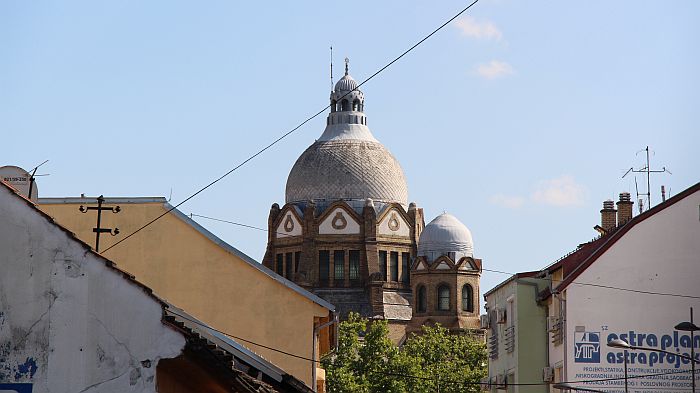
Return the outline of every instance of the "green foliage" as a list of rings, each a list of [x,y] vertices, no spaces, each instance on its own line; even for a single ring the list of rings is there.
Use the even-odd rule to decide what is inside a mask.
[[[322,364],[326,370],[327,391],[331,393],[393,393],[408,392],[427,393],[442,392],[480,392],[478,383],[486,374],[486,350],[485,345],[468,336],[449,334],[448,330],[438,325],[431,327],[423,327],[422,334],[411,336],[400,349],[392,343],[388,337],[388,326],[385,320],[369,322],[353,312],[339,327],[339,345],[334,355],[325,359]]]

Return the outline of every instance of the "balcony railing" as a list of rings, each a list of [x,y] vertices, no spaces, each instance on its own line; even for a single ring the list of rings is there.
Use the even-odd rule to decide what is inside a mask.
[[[515,326],[511,326],[507,328],[506,327],[504,334],[504,346],[507,352],[510,353],[514,351],[515,347]]]

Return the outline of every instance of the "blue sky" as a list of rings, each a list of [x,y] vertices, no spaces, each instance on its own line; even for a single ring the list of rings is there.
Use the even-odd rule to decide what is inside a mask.
[[[409,198],[425,209],[427,221],[447,210],[472,229],[476,256],[483,259],[485,268],[515,272],[541,268],[594,236],[603,200],[634,189],[633,178],[620,179],[627,169],[644,165],[639,151],[650,145],[653,168],[667,167],[672,173],[652,177],[653,202],[658,202],[661,183],[674,194],[699,181],[700,24],[699,2],[603,1],[574,2],[482,0],[462,17],[363,87],[370,129],[401,162],[409,183]],[[49,158],[39,183],[40,196],[170,196],[174,205],[326,105],[330,91],[328,48],[334,46],[336,81],[341,75],[343,57],[349,57],[351,73],[358,81],[367,77],[469,3],[454,1],[281,2],[277,3],[213,1],[30,2],[0,2],[0,120],[4,165],[18,165],[28,169]],[[324,114],[181,208],[185,214],[196,213],[265,228],[270,204],[283,203],[286,178],[297,156],[323,132]],[[258,260],[264,253],[266,235],[262,232],[200,219],[206,228]],[[485,272],[482,281],[482,293],[508,276]]]

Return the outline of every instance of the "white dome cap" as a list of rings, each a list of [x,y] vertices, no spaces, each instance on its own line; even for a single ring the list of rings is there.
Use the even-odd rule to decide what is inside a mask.
[[[358,88],[358,84],[350,75],[346,73],[335,85],[334,92],[346,92],[351,91]]]
[[[425,256],[431,261],[442,255],[450,255],[447,253],[454,253],[455,260],[459,260],[463,256],[473,257],[473,242],[471,233],[468,228],[453,216],[447,213],[443,213],[431,221],[423,230],[420,236],[418,244],[418,256]]]

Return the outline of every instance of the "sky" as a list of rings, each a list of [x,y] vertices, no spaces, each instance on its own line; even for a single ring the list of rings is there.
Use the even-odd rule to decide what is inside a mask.
[[[472,232],[476,254],[486,269],[514,272],[540,269],[595,236],[603,201],[629,191],[635,199],[635,177],[624,172],[646,166],[643,150],[649,145],[652,169],[666,168],[671,172],[651,176],[652,205],[660,202],[661,184],[673,195],[700,181],[700,76],[700,1],[602,1],[570,2],[498,0],[481,0],[466,13],[362,87],[370,130],[400,161],[408,181],[409,199],[425,210],[426,223],[445,210],[460,219]],[[329,47],[334,47],[335,80],[342,76],[343,58],[350,58],[350,75],[361,82],[470,3],[461,1],[245,2],[131,1],[103,2],[0,1],[0,132],[3,155],[0,164],[30,169],[47,159],[38,182],[40,197],[93,196],[164,196],[177,204],[326,106],[330,92]],[[271,204],[283,204],[286,179],[297,157],[324,131],[324,113],[183,206],[179,210],[265,228]],[[207,229],[255,259],[262,259],[267,241],[265,232],[198,218]],[[504,274],[483,272],[482,293],[509,277]],[[640,192],[646,192],[646,177],[637,174]]]

